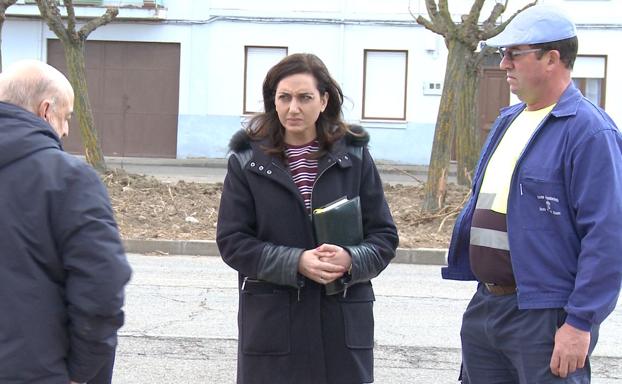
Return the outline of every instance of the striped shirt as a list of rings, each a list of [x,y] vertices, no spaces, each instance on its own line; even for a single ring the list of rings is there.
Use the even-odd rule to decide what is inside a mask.
[[[301,194],[307,211],[310,212],[311,206],[311,192],[317,175],[318,165],[318,160],[314,159],[308,159],[309,155],[319,150],[319,142],[315,138],[312,142],[302,145],[286,145],[285,153],[288,161],[288,167],[293,180]]]

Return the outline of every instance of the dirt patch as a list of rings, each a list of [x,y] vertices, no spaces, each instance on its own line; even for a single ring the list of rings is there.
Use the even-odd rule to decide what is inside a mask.
[[[219,203],[222,190],[222,183],[210,184],[196,183],[180,181],[174,184],[164,183],[152,177],[125,173],[120,169],[104,174],[103,180],[108,189],[122,237],[128,239],[214,240],[216,235],[216,223]],[[420,209],[423,198],[423,186],[390,185],[386,184],[385,193],[400,235],[400,247],[409,248],[447,248],[455,219],[468,194],[468,188],[449,183],[447,190],[446,207],[437,212],[423,214]]]

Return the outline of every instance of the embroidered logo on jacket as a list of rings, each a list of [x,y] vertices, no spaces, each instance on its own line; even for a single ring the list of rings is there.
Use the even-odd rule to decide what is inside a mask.
[[[559,203],[559,199],[557,197],[542,195],[537,195],[536,197],[539,201],[544,203],[544,206],[539,206],[539,212],[546,212],[555,216],[559,216],[561,214],[557,207]]]

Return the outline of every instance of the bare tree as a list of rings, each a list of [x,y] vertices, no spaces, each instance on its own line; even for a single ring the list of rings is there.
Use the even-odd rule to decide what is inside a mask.
[[[77,29],[77,22],[74,7],[73,0],[62,0],[67,12],[66,25],[65,25],[59,9],[60,5],[58,0],[36,0],[42,17],[50,28],[60,40],[63,46],[68,70],[69,79],[74,89],[75,95],[75,113],[79,125],[87,162],[100,172],[106,169],[105,161],[94,123],[93,115],[88,94],[85,64],[85,43],[90,33],[99,27],[109,23],[118,15],[118,8],[110,8],[100,17],[88,20],[81,28]]]
[[[2,36],[2,32],[3,24],[5,20],[6,16],[6,9],[12,5],[16,3],[17,0],[0,0],[0,44],[1,46]],[[2,71],[2,57],[1,48],[0,51],[0,71]]]
[[[458,180],[460,184],[467,184],[478,157],[480,146],[478,138],[477,109],[477,94],[479,86],[479,73],[482,60],[487,50],[476,52],[479,42],[490,38],[500,33],[519,12],[535,4],[537,0],[527,5],[502,23],[496,24],[497,20],[506,9],[508,0],[503,3],[496,3],[487,19],[480,24],[479,19],[485,0],[474,0],[469,13],[462,16],[460,24],[452,20],[448,5],[448,0],[425,0],[429,20],[420,15],[416,19],[417,23],[429,30],[442,36],[448,49],[448,56],[443,89],[436,123],[434,139],[425,191],[424,211],[433,211],[444,206],[446,190],[446,182],[450,160],[451,141],[456,138],[456,149]]]

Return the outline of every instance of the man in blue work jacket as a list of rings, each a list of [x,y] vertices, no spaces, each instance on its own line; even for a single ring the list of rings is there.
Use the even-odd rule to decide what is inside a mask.
[[[622,235],[622,138],[615,124],[605,112],[582,96],[571,80],[571,71],[579,48],[575,25],[555,7],[537,5],[522,12],[510,22],[504,31],[486,42],[487,46],[498,47],[502,58],[500,68],[506,71],[510,90],[523,102],[502,110],[490,133],[475,172],[471,198],[457,220],[449,249],[448,265],[442,272],[444,279],[479,280],[478,289],[464,314],[461,332],[463,360],[462,381],[473,384],[518,383],[590,383],[589,356],[597,342],[599,325],[614,309],[620,289],[622,274]]]

